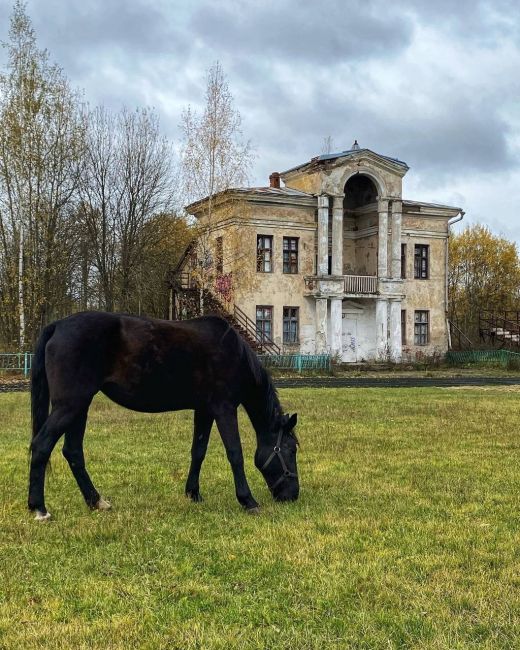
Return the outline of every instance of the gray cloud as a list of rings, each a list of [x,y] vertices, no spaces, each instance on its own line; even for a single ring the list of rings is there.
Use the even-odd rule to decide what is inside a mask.
[[[207,0],[172,3],[168,0],[45,0],[28,0],[27,7],[41,44],[64,69],[73,85],[83,87],[88,101],[113,106],[154,105],[160,113],[163,129],[171,138],[177,138],[181,109],[189,103],[200,109],[203,103],[206,70],[217,58],[224,66],[237,107],[242,112],[244,133],[256,145],[258,156],[252,182],[265,183],[269,172],[294,166],[321,152],[323,137],[331,135],[338,150],[346,149],[356,137],[362,145],[406,161],[412,167],[407,177],[417,199],[447,201],[459,196],[478,209],[491,205],[498,184],[506,195],[517,196],[515,182],[519,175],[520,121],[518,68],[520,64],[520,21],[516,0],[394,0],[326,0],[322,2],[221,0],[218,4]],[[481,210],[484,219],[495,220],[497,227],[514,223],[516,209],[503,199],[500,220],[490,207]],[[11,10],[11,2],[0,0],[0,14],[6,18]],[[5,39],[9,21],[0,21],[0,38]]]
[[[211,47],[220,50],[231,50],[238,56],[255,54],[259,57],[291,57],[293,62],[302,61],[315,64],[346,59],[357,60],[382,56],[387,56],[406,47],[410,39],[412,28],[411,22],[406,17],[381,11],[377,3],[364,1],[344,3],[331,0],[307,3],[293,1],[282,3],[271,0],[253,6],[246,2],[231,2],[207,3],[197,9],[190,23],[194,31]]]

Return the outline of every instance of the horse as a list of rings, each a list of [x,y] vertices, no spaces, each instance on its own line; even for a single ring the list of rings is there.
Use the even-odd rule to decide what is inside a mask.
[[[257,445],[254,461],[276,501],[292,501],[298,499],[299,489],[296,455],[298,443],[294,430],[298,414],[284,414],[271,378],[249,345],[226,320],[217,316],[207,316],[181,321],[170,321],[113,313],[86,311],[53,322],[42,330],[34,353],[31,381],[32,436],[30,446],[30,461],[28,507],[37,520],[44,521],[51,517],[44,500],[45,471],[52,452],[59,439],[64,435],[63,453],[86,503],[91,509],[108,510],[112,505],[97,492],[86,469],[83,448],[88,411],[94,396],[100,391],[117,404],[132,410],[151,413],[189,409],[194,410],[194,424],[190,466],[184,492],[194,502],[201,501],[199,477],[213,423],[217,425],[233,474],[237,501],[249,512],[258,512],[259,505],[252,494],[246,478],[237,417],[237,406],[243,405],[256,433]]]

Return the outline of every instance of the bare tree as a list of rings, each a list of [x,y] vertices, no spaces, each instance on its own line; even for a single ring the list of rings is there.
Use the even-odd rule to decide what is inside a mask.
[[[329,154],[334,152],[334,144],[332,136],[329,135],[323,138],[321,154]]]
[[[143,226],[156,214],[170,212],[173,203],[175,186],[171,148],[167,140],[160,135],[158,119],[153,111],[145,109],[131,111],[124,109],[115,117],[99,108],[90,112],[88,120],[87,141],[83,180],[81,184],[81,206],[93,261],[99,280],[102,307],[108,310],[116,308],[130,311],[136,308],[135,294],[141,257],[151,232]]]
[[[228,188],[247,183],[254,156],[250,141],[244,141],[242,137],[240,112],[233,107],[233,99],[224,73],[220,63],[216,62],[208,71],[204,112],[199,116],[189,107],[182,113],[181,126],[183,137],[183,145],[181,157],[181,174],[186,201],[190,202],[207,197],[203,216],[198,225],[198,269],[201,288],[201,311],[203,307],[203,292],[213,277],[215,270],[212,232],[218,225],[217,221],[226,217],[223,210],[214,211],[215,196]]]
[[[0,312],[0,328],[7,342],[21,346],[34,338],[42,324],[61,313],[69,297],[61,292],[64,286],[61,280],[71,272],[69,254],[72,206],[79,179],[79,165],[83,151],[83,123],[78,110],[79,96],[70,87],[60,68],[50,63],[48,53],[37,48],[36,38],[23,2],[19,0],[14,5],[8,42],[5,46],[8,54],[7,68],[0,78],[0,293],[3,308]]]

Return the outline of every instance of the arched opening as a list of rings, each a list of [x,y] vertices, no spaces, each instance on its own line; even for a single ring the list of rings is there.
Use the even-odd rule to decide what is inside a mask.
[[[343,211],[344,217],[344,251],[343,260],[344,272],[349,275],[368,276],[377,276],[377,235],[374,231],[378,223],[377,203],[379,191],[374,181],[367,175],[357,173],[350,177],[345,184],[344,189]]]
[[[361,174],[356,174],[349,178],[345,185],[344,192],[344,209],[349,210],[353,210],[368,205],[377,201],[378,191],[372,179],[365,175]]]

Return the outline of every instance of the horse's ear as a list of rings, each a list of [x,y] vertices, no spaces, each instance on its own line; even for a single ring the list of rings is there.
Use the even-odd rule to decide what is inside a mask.
[[[295,427],[297,423],[297,414],[295,413],[291,416],[290,416],[285,426],[285,430],[288,432],[292,431]]]

